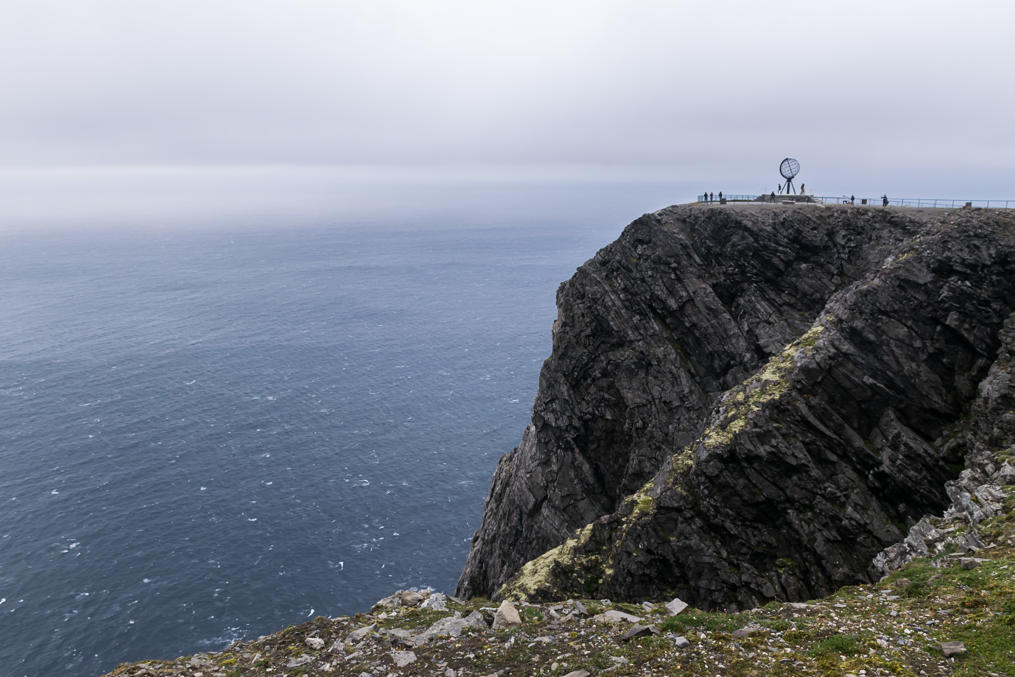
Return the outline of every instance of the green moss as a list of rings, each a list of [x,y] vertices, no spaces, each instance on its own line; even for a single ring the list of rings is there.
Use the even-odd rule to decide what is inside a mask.
[[[811,351],[824,330],[821,324],[814,326],[807,332],[791,343],[780,353],[769,359],[762,369],[725,396],[721,403],[725,408],[726,414],[721,421],[711,426],[704,434],[701,441],[706,449],[730,443],[734,437],[746,427],[748,414],[761,409],[764,403],[781,397],[788,388],[790,375],[795,366],[798,354],[802,351]]]
[[[527,563],[507,582],[501,587],[496,596],[500,598],[530,599],[536,596],[540,590],[554,590],[553,569],[560,562],[580,563],[580,568],[596,572],[602,578],[603,568],[599,560],[593,556],[584,556],[578,561],[575,550],[588,541],[593,526],[589,524],[577,532],[575,536]]]

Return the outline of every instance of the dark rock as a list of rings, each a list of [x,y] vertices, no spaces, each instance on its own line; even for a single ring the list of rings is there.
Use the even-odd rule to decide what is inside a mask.
[[[950,504],[945,486],[974,445],[1010,446],[1011,428],[972,417],[955,441],[955,427],[978,401],[1004,407],[1009,393],[1003,382],[984,383],[1003,345],[1013,345],[1002,332],[1015,304],[1015,218],[1009,211],[869,210],[814,206],[728,205],[724,210],[680,206],[643,216],[559,289],[553,353],[543,366],[532,419],[519,447],[500,461],[458,590],[460,595],[496,595],[505,582],[512,594],[535,599],[605,596],[627,600],[679,596],[700,607],[748,608],[773,599],[810,599],[879,574],[869,565],[873,555],[899,540],[922,517]]]
[[[628,630],[624,632],[620,639],[623,642],[627,642],[635,638],[660,634],[659,633],[659,629],[651,625],[647,626],[638,624],[633,624]]]

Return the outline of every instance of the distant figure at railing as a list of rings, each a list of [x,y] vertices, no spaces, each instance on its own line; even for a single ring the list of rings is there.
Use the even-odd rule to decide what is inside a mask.
[[[803,183],[801,183],[800,190],[800,194],[803,195],[805,194],[805,184]]]
[[[850,204],[853,205],[855,204],[855,195],[851,195],[850,200]]]
[[[887,207],[889,202],[889,198],[888,200],[886,193],[885,195],[884,193],[882,197],[883,207]]]

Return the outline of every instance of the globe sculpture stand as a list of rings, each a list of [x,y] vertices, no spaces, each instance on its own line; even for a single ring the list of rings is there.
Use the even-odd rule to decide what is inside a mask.
[[[795,195],[795,189],[793,185],[792,179],[799,173],[800,167],[799,163],[796,159],[787,157],[780,164],[779,170],[781,175],[785,180],[785,191],[788,196],[792,191]]]

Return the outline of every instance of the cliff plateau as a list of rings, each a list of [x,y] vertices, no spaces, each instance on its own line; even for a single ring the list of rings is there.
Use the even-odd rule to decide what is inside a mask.
[[[1007,358],[1015,341],[1015,213],[1009,210],[921,210],[809,205],[674,206],[639,218],[559,288],[552,354],[543,366],[531,421],[518,447],[500,460],[458,589],[460,596],[503,596],[536,600],[591,597],[631,600],[677,596],[701,608],[748,608],[773,600],[807,600],[883,573],[871,563],[876,554],[902,540],[910,526],[950,504],[946,484],[960,473],[969,457],[1015,444],[1010,394]]]

